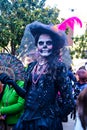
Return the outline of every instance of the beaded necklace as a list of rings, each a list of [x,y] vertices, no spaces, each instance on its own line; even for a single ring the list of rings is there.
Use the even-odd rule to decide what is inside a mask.
[[[40,66],[39,64],[37,64],[35,65],[32,72],[32,81],[35,85],[37,83],[41,76],[41,75],[46,73],[47,71],[47,63]],[[37,78],[34,77],[37,75]],[[37,68],[40,67],[39,69]]]

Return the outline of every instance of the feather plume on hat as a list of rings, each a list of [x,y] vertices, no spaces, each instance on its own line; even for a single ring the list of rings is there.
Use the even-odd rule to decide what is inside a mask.
[[[82,21],[77,17],[71,17],[67,19],[62,22],[62,23],[58,25],[58,29],[65,31],[67,28],[68,27],[70,27],[73,31],[74,29],[74,25],[77,23],[81,28],[82,26]]]
[[[70,28],[72,32],[73,30],[74,32],[74,28],[75,24],[79,25],[81,29],[82,27],[82,22],[79,18],[74,16],[75,17],[71,17],[65,20],[61,23],[53,26],[52,28],[54,31],[58,31],[61,36],[65,38],[65,41],[66,45],[70,45],[72,44],[68,42],[73,42],[69,35],[67,36],[65,32],[67,28]],[[68,66],[70,66],[72,62],[71,56],[70,55],[70,51],[68,47],[64,46],[65,47],[61,48],[61,60]]]

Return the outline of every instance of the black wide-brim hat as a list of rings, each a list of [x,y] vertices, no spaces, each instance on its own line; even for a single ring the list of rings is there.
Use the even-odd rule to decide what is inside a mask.
[[[34,37],[35,39],[35,36],[39,34],[39,35],[42,34],[48,34],[55,40],[57,45],[59,49],[63,47],[66,43],[65,39],[65,35],[63,31],[57,30],[59,29],[54,27],[56,26],[51,24],[47,25],[37,21],[36,21],[32,22],[32,23],[27,25],[26,28],[30,30],[30,31]]]

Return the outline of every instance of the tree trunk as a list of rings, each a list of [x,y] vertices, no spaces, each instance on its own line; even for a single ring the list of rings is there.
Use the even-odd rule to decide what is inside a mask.
[[[15,55],[16,47],[14,42],[11,42],[11,54],[14,55]]]

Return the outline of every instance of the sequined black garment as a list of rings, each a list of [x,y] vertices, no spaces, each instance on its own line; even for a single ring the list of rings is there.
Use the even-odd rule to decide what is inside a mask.
[[[32,75],[30,72],[32,71],[34,64],[31,64],[28,69],[28,77],[29,79],[26,87],[25,106],[25,110],[23,114],[19,120],[17,124],[13,130],[63,130],[62,125],[62,118],[70,113],[74,107],[74,102],[72,94],[72,88],[68,75],[67,77],[67,72],[66,68],[64,64],[59,62],[57,66],[56,71],[54,69],[54,72],[43,74],[40,78],[36,84],[32,83]],[[58,93],[59,91],[61,99],[60,97],[59,99]]]

